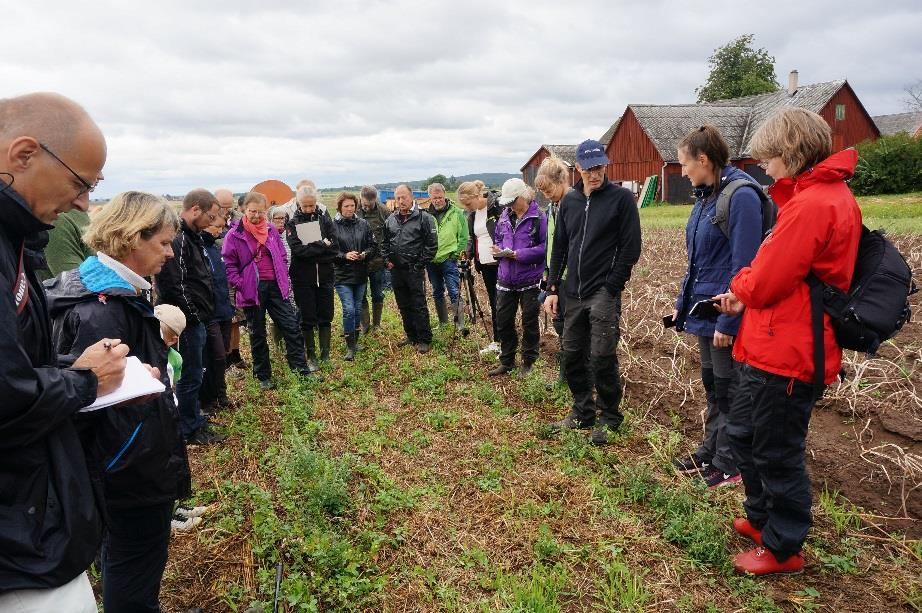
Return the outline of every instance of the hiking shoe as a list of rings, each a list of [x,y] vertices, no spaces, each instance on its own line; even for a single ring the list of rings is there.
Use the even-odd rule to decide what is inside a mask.
[[[567,429],[591,429],[594,425],[594,420],[590,421],[588,420],[583,422],[576,419],[571,415],[570,415],[559,421],[548,424],[547,428],[553,432],[558,432]]]
[[[192,508],[178,507],[176,508],[175,515],[177,519],[182,518],[187,519],[200,517],[206,513],[208,509],[206,506],[197,506]]]
[[[758,547],[749,551],[738,554],[733,559],[733,566],[738,572],[758,576],[763,576],[777,574],[797,574],[803,572],[804,561],[801,553],[794,554],[780,563],[771,551],[763,547]]]
[[[761,547],[762,543],[761,530],[755,527],[749,522],[748,518],[734,518],[732,525],[737,534],[753,541],[757,546]]]
[[[226,436],[211,431],[206,425],[194,431],[186,440],[187,445],[209,445],[223,442],[226,438]]]
[[[527,377],[529,373],[533,370],[532,364],[523,364],[519,370],[519,371],[517,376],[523,379]]]
[[[494,340],[485,347],[478,352],[482,355],[492,353],[499,353],[501,350],[499,343]]]
[[[416,346],[417,351],[422,354],[428,353],[430,350],[430,344],[426,343],[418,343]]]
[[[397,343],[397,347],[404,347],[408,346],[413,345],[416,343],[409,338],[405,338],[403,339]]]
[[[184,519],[180,518],[171,520],[171,531],[188,531],[197,526],[202,522],[202,517],[191,517]]]
[[[594,428],[591,435],[591,441],[592,445],[601,446],[609,444],[609,425],[601,424]]]
[[[516,370],[515,366],[509,365],[500,364],[487,372],[488,376],[498,376],[512,372]]]
[[[683,474],[694,474],[708,471],[710,468],[710,462],[704,460],[695,454],[693,453],[683,458],[677,458],[673,460],[673,466],[678,473]]]
[[[259,380],[259,386],[260,384],[261,391],[267,391],[273,389],[274,387],[273,383],[269,380]]]
[[[709,471],[700,475],[707,485],[708,489],[713,489],[721,487],[728,487],[738,485],[741,481],[741,475],[738,473],[732,474],[724,473],[721,469],[714,468]]]

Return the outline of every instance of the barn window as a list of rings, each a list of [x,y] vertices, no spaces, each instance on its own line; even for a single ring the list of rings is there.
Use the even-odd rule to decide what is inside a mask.
[[[836,112],[835,116],[837,121],[841,121],[845,119],[845,104],[836,104]]]

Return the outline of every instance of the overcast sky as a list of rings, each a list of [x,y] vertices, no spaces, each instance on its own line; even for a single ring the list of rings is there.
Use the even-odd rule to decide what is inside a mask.
[[[38,0],[5,4],[0,73],[3,97],[39,90],[59,91],[86,106],[108,138],[108,160],[97,196],[106,197],[128,188],[180,195],[192,187],[247,189],[267,177],[293,183],[306,176],[322,186],[419,179],[438,173],[516,172],[541,143],[572,143],[599,137],[630,103],[691,103],[708,74],[707,59],[715,48],[744,33],[755,33],[755,44],[775,56],[778,81],[786,86],[788,71],[798,68],[801,84],[847,78],[871,115],[905,111],[903,87],[922,79],[922,1],[906,0],[873,3],[852,1],[689,2],[623,1],[544,2],[467,0],[463,2],[307,1],[76,2]]]

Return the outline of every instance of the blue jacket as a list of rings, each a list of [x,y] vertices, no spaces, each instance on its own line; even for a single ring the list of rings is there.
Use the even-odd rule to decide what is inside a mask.
[[[207,232],[203,232],[202,237],[205,247],[205,251],[211,271],[215,306],[212,321],[228,321],[233,317],[234,309],[230,302],[227,275],[220,248],[213,236]]]
[[[724,169],[717,193],[706,193],[712,190],[696,190],[700,195],[691,212],[686,229],[686,244],[688,256],[688,268],[680,286],[676,307],[678,313],[677,328],[698,336],[712,337],[716,330],[724,334],[736,336],[740,325],[740,316],[719,315],[716,321],[702,320],[689,316],[688,312],[695,303],[727,291],[731,280],[741,268],[749,265],[761,243],[761,201],[754,191],[746,187],[738,188],[731,198],[729,216],[729,240],[712,220],[715,216],[717,196],[720,190],[730,181],[741,178],[751,181],[757,189],[762,189],[753,178],[731,165]]]

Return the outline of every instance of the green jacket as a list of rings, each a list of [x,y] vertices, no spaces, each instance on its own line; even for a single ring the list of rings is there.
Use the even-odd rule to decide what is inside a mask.
[[[62,272],[75,269],[87,258],[96,253],[82,241],[82,235],[91,220],[87,212],[75,209],[59,215],[54,224],[54,229],[49,231],[49,241],[44,251],[48,266],[48,271],[41,271],[45,274],[38,275],[44,279],[50,278]]]
[[[438,248],[432,263],[439,264],[450,258],[457,260],[461,253],[465,251],[468,240],[468,227],[467,220],[462,210],[448,201],[445,212],[437,215],[434,207],[430,207],[429,211],[436,220],[438,232]]]

